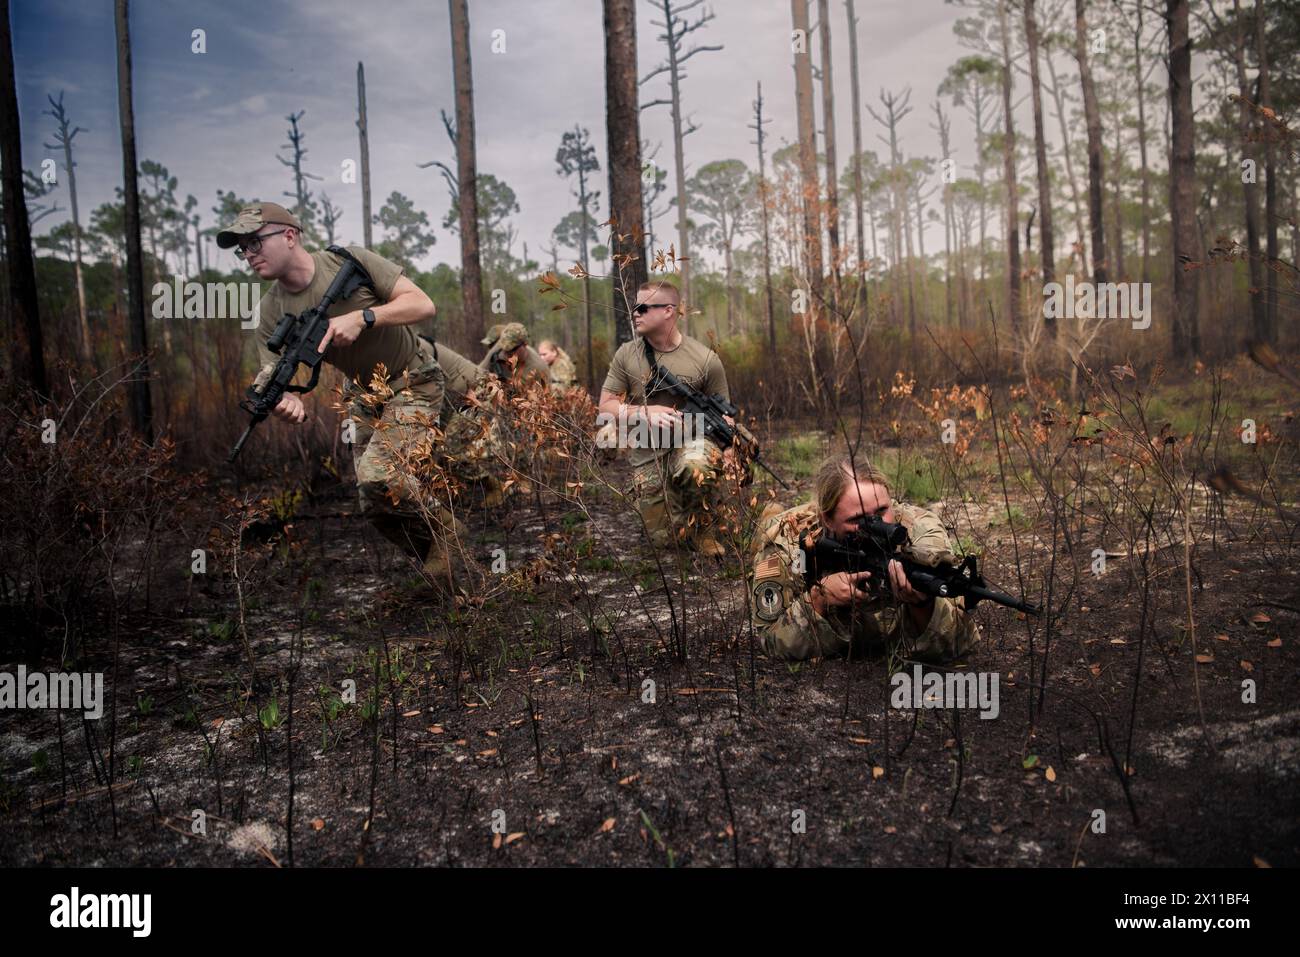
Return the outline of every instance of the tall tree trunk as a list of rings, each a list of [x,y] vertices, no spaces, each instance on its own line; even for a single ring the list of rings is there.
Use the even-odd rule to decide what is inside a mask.
[[[1277,166],[1272,134],[1270,130],[1265,140],[1265,170],[1266,174],[1264,224],[1266,232],[1266,252],[1269,267],[1265,270],[1266,293],[1266,341],[1275,341],[1277,333],[1277,273],[1273,264],[1279,257],[1277,193]],[[1260,107],[1272,110],[1271,82],[1266,35],[1266,16],[1264,0],[1256,0],[1256,40],[1259,74]]]
[[[635,0],[604,0],[606,112],[610,207],[611,215],[616,224],[610,252],[613,269],[611,294],[615,327],[615,348],[632,338],[631,308],[635,305],[636,291],[648,278],[644,233],[637,72]],[[595,385],[588,369],[589,382]]]
[[[1096,283],[1106,283],[1109,270],[1105,252],[1105,241],[1103,203],[1103,166],[1100,112],[1088,59],[1086,18],[1086,0],[1075,0],[1076,20],[1076,55],[1079,65],[1085,116],[1089,165],[1089,217],[1094,274]]]
[[[63,95],[61,91],[58,101],[49,96],[52,109],[47,111],[56,121],[59,127],[55,144],[45,144],[47,149],[61,147],[64,153],[65,167],[67,174],[73,229],[74,261],[74,274],[77,296],[78,313],[79,353],[81,362],[88,368],[93,366],[92,344],[88,324],[85,293],[83,265],[82,238],[72,145],[73,140],[80,128],[71,129],[63,103]]]
[[[459,196],[459,227],[461,246],[461,283],[465,336],[468,343],[476,343],[484,336],[477,196],[477,175],[472,70],[469,39],[467,0],[449,0],[455,94],[457,173]]]
[[[670,111],[673,128],[678,234],[677,255],[680,260],[681,296],[687,317],[692,306],[690,287],[691,269],[687,207],[687,197],[684,155],[684,139],[680,91],[680,82],[677,45],[670,39],[668,43],[670,90]],[[671,35],[673,20],[669,2],[664,3],[666,30]]]
[[[1192,46],[1189,27],[1189,0],[1166,0],[1166,20],[1169,48],[1169,90],[1171,130],[1170,199],[1173,257],[1174,297],[1171,328],[1173,353],[1176,358],[1198,357],[1200,353],[1198,313],[1198,270],[1188,270],[1185,266],[1199,259],[1196,225],[1196,190],[1191,59]]]
[[[1122,187],[1124,171],[1122,134],[1123,130],[1121,119],[1117,110],[1114,128],[1115,138],[1112,156],[1114,160],[1112,171],[1112,204],[1114,277],[1118,280],[1123,280],[1126,275],[1124,260],[1122,206]],[[1115,89],[1118,97],[1118,81]]]
[[[823,301],[823,268],[821,238],[820,191],[816,166],[816,148],[808,9],[808,0],[791,0],[793,28],[802,39],[803,49],[794,53],[794,64],[802,198],[805,263],[811,294],[809,306],[809,318],[819,316]]]
[[[857,23],[854,0],[845,0],[849,27],[852,129],[853,133],[853,174],[855,213],[857,268],[857,282],[855,288],[855,306],[865,318],[867,307],[867,283],[864,229],[864,205],[861,160],[862,147],[858,44],[857,39]]]
[[[153,423],[144,296],[143,259],[133,107],[132,70],[129,24],[129,0],[115,0],[115,24],[117,43],[118,102],[123,156],[123,194],[126,252],[127,318],[130,352],[139,362],[139,370],[129,381],[129,406],[133,428],[148,443],[153,443]]]
[[[8,270],[8,289],[14,316],[12,343],[12,364],[15,377],[23,380],[42,397],[48,394],[35,269],[31,243],[30,226],[24,191],[20,117],[17,98],[8,0],[0,0],[0,148],[0,161],[3,165],[2,194],[4,208],[5,248]]]
[[[1252,337],[1261,342],[1269,342],[1266,302],[1263,277],[1264,266],[1261,260],[1258,183],[1243,181],[1243,187],[1250,287],[1248,294],[1252,320]],[[1243,27],[1243,20],[1239,0],[1234,0],[1234,35],[1233,60],[1240,98],[1238,121],[1238,133],[1242,144],[1250,142],[1255,126],[1255,118],[1248,101],[1252,98],[1247,76],[1246,61],[1247,42]]]
[[[757,133],[756,142],[759,166],[759,201],[762,230],[762,245],[765,294],[769,348],[769,353],[775,357],[776,341],[776,329],[774,301],[771,274],[769,217],[769,190],[766,178],[766,174],[763,127],[765,123],[762,113],[763,102],[760,81],[757,85],[757,98],[754,103],[755,113],[755,122],[752,127]]]
[[[1142,54],[1142,41],[1144,8],[1142,3],[1137,3],[1137,24],[1134,35],[1135,72],[1137,87],[1138,125],[1137,129],[1141,169],[1142,237],[1142,266],[1141,281],[1145,284],[1150,282],[1150,242],[1151,238],[1150,181],[1150,172],[1148,160],[1145,97],[1145,88]]]
[[[954,226],[952,211],[952,194],[951,185],[941,177],[943,184],[945,269],[945,322],[947,326],[952,327],[953,309],[952,268],[952,234]],[[941,103],[937,98],[933,104],[937,119],[937,130],[939,134],[943,161],[947,162],[950,158],[950,120],[943,112]]]
[[[359,136],[361,190],[362,194],[363,245],[370,250],[373,245],[370,167],[367,110],[364,69],[363,62],[359,61],[357,71],[358,111],[357,125]]]
[[[829,243],[829,262],[832,279],[831,292],[835,313],[838,317],[840,305],[840,249],[838,179],[834,111],[834,95],[829,7],[829,0],[818,0],[819,29],[821,60],[821,82],[827,185],[826,189],[827,223]]]
[[[1016,141],[1012,105],[1012,79],[1010,29],[1007,13],[1008,0],[999,0],[999,13],[1002,50],[1001,80],[1002,86],[1004,121],[1003,165],[1007,202],[1006,244],[1007,248],[1007,274],[1005,288],[1012,329],[1018,331],[1021,325],[1020,306],[1020,254],[1018,224],[1019,220],[1015,162]]]
[[[1044,286],[1055,281],[1054,254],[1054,235],[1050,183],[1044,127],[1039,66],[1039,35],[1034,0],[1024,0],[1024,19],[1030,68],[1039,205],[1039,222],[1041,269]],[[1045,320],[1045,329],[1049,338],[1053,340],[1057,339],[1057,327],[1055,318],[1049,315]]]
[[[1071,194],[1071,199],[1080,263],[1080,273],[1088,275],[1087,237],[1082,218],[1083,203],[1076,178],[1070,145],[1070,133],[1061,85],[1055,69],[1055,64],[1049,47],[1045,56],[1050,77],[1056,116],[1062,139],[1062,153]]]

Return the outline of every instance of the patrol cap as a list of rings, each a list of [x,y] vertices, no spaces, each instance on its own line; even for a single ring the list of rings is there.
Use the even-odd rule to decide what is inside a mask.
[[[266,202],[255,202],[242,208],[234,222],[219,231],[216,238],[219,248],[228,249],[238,244],[240,237],[252,235],[268,224],[277,224],[294,227],[301,233],[303,227],[292,213],[278,204]]]
[[[498,351],[503,352],[509,352],[521,345],[529,343],[529,333],[521,323],[513,322],[503,326],[497,343]]]
[[[491,346],[496,343],[506,325],[504,324],[494,324],[488,331],[486,336],[481,340],[481,344],[485,346]]]

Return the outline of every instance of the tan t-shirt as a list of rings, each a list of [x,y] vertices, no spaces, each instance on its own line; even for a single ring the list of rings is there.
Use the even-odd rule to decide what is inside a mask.
[[[368,386],[376,363],[383,363],[391,377],[405,370],[418,353],[417,336],[414,326],[379,326],[363,330],[355,341],[348,346],[330,345],[325,352],[325,360],[358,383]],[[287,292],[277,280],[261,298],[257,337],[258,353],[264,374],[279,358],[265,346],[284,312],[298,314],[317,305],[341,267],[342,258],[325,250],[310,253],[315,263],[314,275],[308,287],[296,293]],[[332,305],[327,314],[332,317],[384,304],[392,298],[394,286],[403,272],[402,267],[362,247],[350,246],[349,250],[366,269],[374,283],[374,291],[363,285],[350,297]]]
[[[619,348],[612,359],[602,390],[624,396],[629,405],[663,405],[678,409],[683,401],[671,392],[659,389],[646,396],[645,386],[650,377],[650,367],[645,355],[643,340],[639,335]],[[674,350],[655,353],[658,364],[686,384],[707,395],[719,395],[730,401],[725,372],[717,354],[698,340],[683,334],[682,341]],[[630,448],[629,461],[634,466],[649,462],[666,450],[651,448]]]
[[[448,401],[453,402],[458,407],[466,396],[473,388],[483,374],[479,367],[471,361],[440,342],[436,347],[438,361],[446,376],[445,387]]]

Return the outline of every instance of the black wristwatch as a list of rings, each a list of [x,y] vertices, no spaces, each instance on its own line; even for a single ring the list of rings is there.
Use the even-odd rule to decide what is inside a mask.
[[[372,310],[368,308],[362,310],[363,319],[367,330],[372,329],[375,324],[376,318]]]

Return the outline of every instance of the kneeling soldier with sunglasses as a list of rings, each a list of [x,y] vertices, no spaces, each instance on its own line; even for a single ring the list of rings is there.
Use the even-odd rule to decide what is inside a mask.
[[[679,412],[680,399],[653,379],[648,350],[658,365],[698,391],[730,398],[725,373],[718,355],[707,346],[678,330],[680,296],[676,286],[664,281],[651,281],[639,288],[634,313],[635,338],[618,349],[611,362],[600,398],[601,419],[611,424],[628,450],[633,471],[633,488],[653,543],[660,547],[679,541],[715,558],[725,551],[709,529],[712,519],[704,507],[717,483],[725,456],[731,456],[702,434]]]

